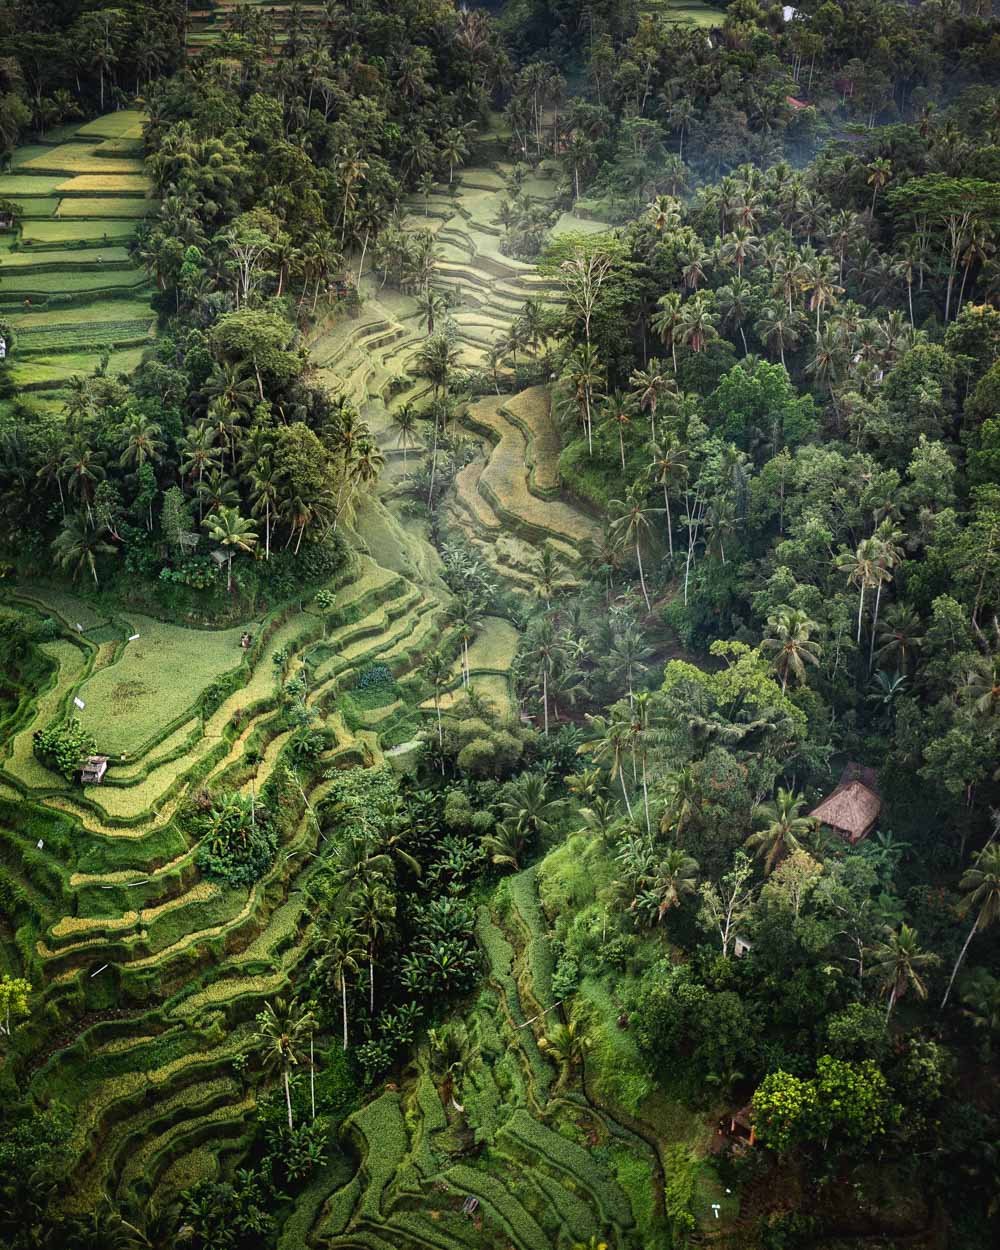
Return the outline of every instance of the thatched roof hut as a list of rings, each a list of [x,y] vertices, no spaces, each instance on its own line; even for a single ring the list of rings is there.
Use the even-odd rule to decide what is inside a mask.
[[[818,822],[834,830],[846,839],[852,845],[857,844],[871,833],[877,823],[881,808],[881,800],[877,786],[877,776],[874,770],[855,763],[849,763],[845,768],[839,784],[809,815]]]

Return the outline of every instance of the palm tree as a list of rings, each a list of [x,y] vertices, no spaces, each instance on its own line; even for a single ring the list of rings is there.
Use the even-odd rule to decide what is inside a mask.
[[[886,926],[885,939],[869,951],[869,963],[865,974],[878,979],[881,993],[888,996],[886,1022],[888,1022],[896,1002],[908,989],[912,989],[921,1000],[927,997],[927,989],[919,973],[920,969],[930,967],[940,962],[938,956],[922,951],[917,941],[917,931],[903,922],[898,931]]]
[[[606,377],[605,369],[601,363],[596,349],[590,344],[583,344],[576,347],[566,362],[566,371],[565,376],[574,390],[574,402],[582,413],[588,441],[588,454],[593,455],[592,436],[592,409],[594,398],[601,393]]]
[[[627,489],[625,500],[611,500],[610,507],[613,517],[610,530],[622,549],[633,545],[636,554],[641,587],[647,610],[651,612],[651,605],[645,581],[641,552],[642,540],[652,531],[652,518],[662,513],[663,509],[649,507],[644,490],[637,484]]]
[[[418,312],[421,321],[425,323],[428,335],[433,336],[435,332],[435,323],[438,318],[444,316],[450,305],[447,293],[429,287],[424,291],[418,294],[416,298]]]
[[[662,921],[667,911],[680,904],[683,898],[696,892],[699,864],[681,848],[674,847],[669,849],[657,868],[648,889],[657,902],[657,922]]]
[[[971,700],[973,709],[976,714],[983,717],[989,717],[1000,711],[1000,656],[976,656],[965,676],[965,693]]]
[[[819,627],[803,611],[785,607],[767,619],[771,635],[762,641],[761,650],[765,653],[774,653],[774,668],[781,675],[783,695],[786,690],[789,675],[793,674],[801,686],[805,684],[807,664],[818,665],[822,648],[816,643],[810,641],[810,634]]]
[[[291,1068],[304,1061],[303,1040],[314,1029],[316,1022],[313,1015],[299,1006],[279,1001],[277,1005],[269,1003],[256,1019],[257,1026],[255,1037],[263,1053],[264,1066],[268,1069],[278,1068],[281,1072],[286,1100],[288,1127],[291,1132],[294,1128],[290,1089]]]
[[[653,315],[650,325],[653,330],[659,337],[664,346],[670,347],[675,376],[677,372],[677,362],[676,349],[682,318],[681,312],[682,302],[681,295],[675,292],[668,292],[659,298],[657,305],[660,311]]]
[[[530,623],[522,653],[522,660],[526,667],[540,673],[543,708],[543,724],[545,735],[549,730],[549,686],[554,664],[560,653],[560,647],[552,619],[548,616],[540,616]]]
[[[326,950],[321,962],[332,970],[334,987],[340,991],[342,1000],[343,1050],[348,1050],[348,1024],[347,981],[349,975],[358,975],[364,951],[358,943],[358,934],[348,918],[342,916],[333,924],[327,941]]]
[[[573,1068],[582,1064],[588,1043],[576,1019],[567,1023],[559,1022],[552,1026],[538,1042],[539,1049],[553,1058],[560,1070],[558,1085],[562,1085]]]
[[[227,593],[232,593],[232,559],[236,551],[250,553],[258,541],[252,521],[242,517],[236,508],[222,507],[203,521],[211,538],[226,550],[227,558]]]
[[[890,605],[876,629],[879,644],[874,654],[879,661],[894,660],[897,673],[905,673],[923,642],[920,619],[913,609],[901,603],[895,603]]]
[[[857,624],[857,642],[860,646],[864,603],[867,590],[878,586],[890,576],[882,563],[882,551],[879,542],[873,538],[866,538],[861,541],[854,552],[843,551],[835,559],[835,566],[847,575],[849,584],[860,588]]]
[[[139,413],[133,415],[124,428],[124,447],[119,462],[121,466],[139,470],[148,461],[155,464],[161,459],[164,445],[160,439],[161,427],[157,423],[149,421]]]
[[[687,346],[695,353],[700,353],[713,341],[719,337],[717,326],[718,317],[713,308],[710,296],[703,292],[698,292],[680,307],[677,331],[678,341]]]
[[[648,412],[650,417],[650,445],[655,445],[657,436],[656,423],[656,415],[659,404],[664,395],[671,392],[676,393],[676,383],[664,373],[662,362],[658,359],[652,359],[645,370],[634,370],[630,378],[630,383],[633,388],[633,396],[642,411]]]
[[[591,753],[598,762],[610,757],[610,781],[619,779],[628,817],[632,819],[632,810],[625,781],[623,762],[632,744],[632,728],[631,717],[625,714],[618,708],[614,708],[610,717],[586,715],[590,733],[589,740],[579,747],[579,753]]]
[[[746,839],[745,845],[754,852],[755,857],[764,857],[764,875],[769,875],[777,863],[788,854],[801,849],[801,839],[815,828],[815,822],[811,817],[799,815],[805,800],[793,791],[779,786],[774,800],[761,803],[757,810],[756,819],[761,827]]]
[[[352,900],[352,916],[367,939],[370,992],[369,1006],[370,1014],[374,1019],[374,968],[376,947],[380,937],[384,935],[393,922],[396,912],[396,899],[386,882],[376,878],[360,883]]]
[[[626,473],[626,466],[624,446],[624,429],[631,423],[632,413],[629,399],[621,392],[615,392],[608,400],[606,415],[607,424],[617,432],[620,449],[620,458],[622,473]]]
[[[96,563],[97,556],[115,554],[116,548],[105,540],[106,527],[93,525],[83,512],[65,516],[61,529],[51,545],[57,564],[64,569],[73,569],[73,582],[86,569],[93,577],[95,585],[99,584]]]
[[[516,828],[535,840],[549,831],[562,809],[561,801],[549,797],[545,777],[541,773],[531,772],[522,775],[518,781],[508,784],[499,807],[514,823]]]
[[[959,914],[965,917],[971,910],[976,910],[976,917],[953,968],[941,1005],[942,1010],[946,1005],[956,976],[975,933],[987,928],[1000,917],[1000,844],[991,840],[975,858],[975,865],[966,870],[960,881],[960,888],[965,894],[958,907]]]
[[[456,597],[449,606],[448,617],[457,632],[462,648],[462,684],[468,686],[470,678],[469,663],[469,642],[475,634],[481,617],[481,610],[469,594],[463,594]]]
[[[652,451],[652,471],[654,480],[662,485],[664,497],[664,509],[667,520],[669,554],[672,560],[674,554],[672,530],[672,518],[669,495],[670,487],[675,483],[685,483],[688,477],[688,454],[684,446],[675,435],[669,433],[662,445],[654,444]]]
[[[440,157],[449,167],[449,186],[453,181],[454,169],[456,165],[460,165],[468,155],[469,151],[465,136],[462,130],[456,127],[451,127],[444,134],[440,151]]]
[[[276,512],[280,497],[279,474],[268,458],[261,458],[251,465],[248,475],[250,486],[250,496],[253,514],[257,517],[263,510],[265,523],[265,560],[269,560],[272,525],[272,515]]]
[[[440,697],[442,690],[446,688],[451,674],[451,663],[441,651],[436,651],[427,658],[424,664],[424,671],[433,688],[433,696],[438,728],[439,748],[443,753],[443,730],[440,703]],[[441,760],[441,768],[444,772],[444,761],[442,753]]]
[[[867,184],[873,188],[872,200],[869,213],[874,214],[878,192],[888,184],[892,171],[892,163],[886,158],[876,158],[866,166]]]
[[[194,478],[196,482],[196,491],[199,502],[199,525],[202,520],[202,498],[201,487],[206,470],[211,471],[220,468],[221,458],[214,445],[216,437],[215,430],[204,423],[189,428],[180,446],[181,455],[180,468],[183,475],[189,479]]]
[[[660,827],[662,833],[673,831],[675,840],[680,841],[685,827],[699,806],[701,796],[696,776],[691,765],[687,765],[668,775],[664,788],[665,805],[661,816]]]
[[[434,388],[435,395],[441,393],[448,394],[449,377],[458,363],[459,353],[446,335],[439,333],[431,336],[425,341],[417,354],[416,361],[422,375],[428,377]]]
[[[800,343],[803,317],[797,309],[788,309],[782,301],[774,300],[764,305],[755,324],[755,332],[773,353],[776,346],[781,364],[786,367],[785,353],[786,347],[794,349]]]

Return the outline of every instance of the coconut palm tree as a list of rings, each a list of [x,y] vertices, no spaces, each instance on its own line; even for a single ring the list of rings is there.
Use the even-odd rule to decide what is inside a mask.
[[[624,476],[626,470],[626,465],[624,445],[624,429],[631,425],[632,415],[632,406],[629,398],[619,391],[610,396],[607,402],[605,414],[605,420],[608,426],[616,431],[619,443],[621,468]]]
[[[592,434],[592,411],[595,398],[602,393],[606,377],[606,371],[601,363],[596,349],[590,344],[583,344],[576,347],[566,362],[564,378],[573,389],[573,403],[582,415],[588,441],[588,453],[593,455]]]
[[[865,167],[867,176],[867,184],[873,188],[872,198],[869,213],[874,214],[878,193],[888,184],[892,171],[892,164],[890,160],[883,158],[876,158]]]
[[[160,438],[161,428],[159,424],[147,420],[142,414],[135,413],[123,429],[123,448],[119,462],[122,468],[130,468],[137,471],[147,462],[158,463],[162,457],[164,445]]]
[[[654,314],[651,320],[651,328],[659,337],[664,346],[670,348],[675,376],[677,372],[676,346],[679,340],[679,333],[682,322],[681,310],[682,306],[682,296],[676,292],[668,292],[659,298],[657,302],[658,312]]]
[[[699,864],[681,848],[674,847],[669,849],[657,867],[645,893],[656,903],[657,922],[661,921],[668,911],[680,904],[684,898],[696,893]]]
[[[201,488],[206,471],[210,472],[221,467],[221,454],[215,449],[216,431],[206,424],[200,423],[188,428],[187,432],[180,444],[180,469],[183,476],[188,479],[194,479],[199,503],[199,525],[203,518]]]
[[[262,457],[250,466],[248,474],[252,512],[257,517],[263,510],[265,526],[265,560],[269,560],[272,528],[272,518],[276,513],[280,497],[279,474],[268,458]]]
[[[772,352],[777,348],[781,364],[786,367],[785,348],[795,349],[801,340],[804,321],[801,314],[797,309],[788,309],[782,301],[774,300],[764,305],[755,324],[755,332]]]
[[[377,944],[393,925],[396,913],[396,898],[388,884],[377,876],[360,883],[351,898],[351,917],[366,940],[369,971],[369,1012],[374,1019],[374,969]]]
[[[470,152],[465,135],[461,129],[456,127],[450,127],[444,134],[439,154],[441,160],[448,165],[449,173],[449,186],[453,181],[455,167],[461,165]]]
[[[416,300],[420,321],[426,324],[428,335],[434,336],[436,319],[443,317],[450,306],[450,301],[446,292],[429,287],[426,290],[417,295]]]
[[[757,810],[756,821],[761,826],[746,839],[745,846],[753,851],[755,857],[763,857],[765,875],[769,875],[778,862],[787,855],[801,849],[801,839],[815,828],[816,822],[810,817],[800,815],[801,810],[805,805],[804,798],[792,791],[779,786],[774,800],[761,803]]]
[[[1000,656],[977,656],[966,673],[964,694],[971,700],[973,710],[979,717],[990,717],[1000,712]]]
[[[241,516],[236,508],[223,506],[216,512],[210,515],[203,523],[211,538],[226,550],[227,558],[227,593],[232,593],[232,561],[236,550],[248,554],[256,546],[258,539],[253,522]]]
[[[685,765],[668,775],[664,788],[665,803],[660,822],[661,833],[673,832],[676,841],[680,842],[685,828],[700,804],[701,794],[693,768],[689,765]]]
[[[578,1022],[575,1018],[567,1023],[559,1022],[551,1026],[538,1043],[539,1049],[551,1057],[558,1066],[560,1073],[558,1083],[561,1086],[574,1068],[582,1064],[589,1044]]]
[[[616,707],[609,718],[587,714],[586,718],[589,728],[589,739],[578,748],[579,753],[590,753],[596,761],[610,760],[610,781],[619,780],[628,816],[632,819],[632,810],[625,781],[623,762],[631,747],[632,737],[632,718]]]
[[[882,548],[875,538],[866,538],[861,541],[854,552],[844,550],[835,559],[835,566],[841,571],[847,574],[849,584],[859,588],[859,605],[857,623],[857,642],[860,646],[865,595],[867,591],[881,585],[890,575],[882,563]]]
[[[889,996],[886,1017],[887,1023],[898,999],[910,988],[921,999],[926,999],[927,989],[919,970],[931,967],[940,962],[938,956],[923,951],[918,944],[916,930],[903,923],[897,931],[887,926],[884,940],[875,945],[868,953],[869,961],[865,974],[878,980],[880,993]]]
[[[793,675],[801,686],[806,682],[806,664],[818,665],[822,649],[817,643],[810,640],[810,634],[819,627],[803,611],[785,607],[767,619],[771,635],[762,641],[761,650],[766,654],[774,654],[773,664],[782,681],[782,694],[786,691],[789,674]]]
[[[718,314],[714,311],[712,293],[698,292],[680,307],[677,331],[677,338],[680,343],[689,347],[695,354],[705,350],[709,343],[719,338],[719,333],[717,328]]]
[[[991,840],[976,856],[974,865],[966,870],[960,881],[960,889],[965,892],[958,906],[958,915],[965,916],[971,911],[975,911],[975,920],[964,943],[951,973],[941,1005],[942,1010],[946,1005],[956,976],[975,933],[990,927],[1000,916],[1000,843]]]
[[[441,651],[436,651],[427,658],[424,664],[424,672],[432,686],[435,711],[437,720],[439,743],[439,750],[443,753],[443,729],[440,702],[440,695],[447,686],[450,679],[452,664]],[[441,768],[444,772],[444,758],[441,754]]]
[[[348,917],[340,917],[331,927],[327,940],[325,952],[320,961],[321,966],[327,967],[332,975],[335,989],[340,991],[342,1002],[343,1051],[348,1050],[348,1015],[347,984],[349,975],[356,976],[360,973],[360,962],[365,952],[360,945],[357,932]]]
[[[630,384],[633,388],[633,398],[638,404],[641,411],[648,412],[650,417],[650,438],[651,446],[655,445],[657,436],[656,423],[656,416],[659,405],[665,395],[669,393],[676,393],[676,382],[664,373],[662,361],[656,358],[649,360],[646,370],[634,370],[630,378]]]
[[[672,515],[670,505],[670,490],[673,485],[686,483],[689,473],[688,452],[677,436],[669,433],[662,444],[654,444],[652,451],[652,478],[662,486],[664,497],[664,510],[667,519],[668,549],[671,559],[675,556],[672,531]]]
[[[641,587],[647,610],[651,612],[651,603],[645,581],[641,550],[642,543],[652,531],[652,519],[662,513],[663,509],[649,507],[644,489],[638,484],[628,488],[624,500],[612,500],[609,506],[612,514],[611,533],[621,549],[633,546],[636,554]]]
[[[255,1039],[261,1051],[265,1068],[271,1070],[276,1068],[280,1070],[285,1091],[288,1125],[290,1132],[294,1129],[290,1087],[291,1069],[304,1061],[303,1039],[315,1028],[316,1021],[313,1015],[299,1006],[279,1000],[277,1005],[269,1003],[256,1019]]]
[[[900,603],[894,603],[889,606],[876,631],[879,644],[874,653],[880,664],[884,661],[894,661],[897,673],[905,673],[923,642],[920,618],[910,607]]]
[[[105,540],[106,528],[92,523],[83,512],[66,515],[58,533],[52,543],[52,550],[57,564],[64,569],[72,569],[74,583],[81,572],[87,571],[92,575],[95,585],[99,584],[96,562],[98,556],[116,554],[116,548]]]

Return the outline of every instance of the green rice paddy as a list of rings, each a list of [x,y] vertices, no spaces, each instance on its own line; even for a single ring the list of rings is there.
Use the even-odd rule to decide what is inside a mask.
[[[129,249],[138,221],[156,209],[142,165],[141,136],[142,114],[129,109],[80,126],[61,126],[50,132],[45,142],[28,145],[14,153],[14,172],[0,177],[0,196],[11,196],[22,213],[16,235],[0,239],[0,305],[21,332],[10,372],[15,385],[26,391],[59,391],[72,376],[91,374],[108,351],[111,373],[130,373],[139,362],[143,345],[156,328],[146,277],[132,261]]]

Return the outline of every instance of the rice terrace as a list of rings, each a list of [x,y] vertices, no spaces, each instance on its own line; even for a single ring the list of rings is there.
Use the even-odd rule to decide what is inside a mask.
[[[1000,1199],[1000,272],[1000,19],[976,0],[848,0],[787,6],[764,0],[332,0],[328,2],[13,0],[0,12],[0,1250],[987,1250]]]

